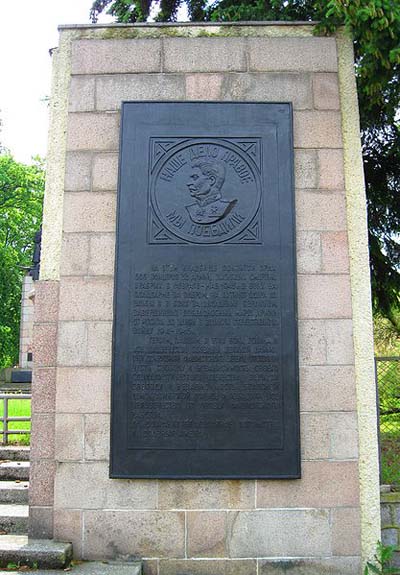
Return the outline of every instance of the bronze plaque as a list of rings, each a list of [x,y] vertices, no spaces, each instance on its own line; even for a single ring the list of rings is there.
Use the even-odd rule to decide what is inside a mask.
[[[113,356],[111,477],[202,478],[296,478],[300,476],[293,179],[292,120],[290,104],[174,102],[128,102],[123,104],[120,163]]]

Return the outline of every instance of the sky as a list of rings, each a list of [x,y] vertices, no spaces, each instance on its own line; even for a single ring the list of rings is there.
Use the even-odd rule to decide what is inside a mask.
[[[58,46],[58,33],[57,28],[58,24],[88,23],[91,0],[20,0],[14,3],[7,0],[0,0],[0,117],[2,125],[0,133],[0,144],[9,149],[16,160],[29,164],[33,155],[40,155],[45,158],[47,145],[48,117],[48,105],[43,100],[50,96],[51,64],[49,49]]]

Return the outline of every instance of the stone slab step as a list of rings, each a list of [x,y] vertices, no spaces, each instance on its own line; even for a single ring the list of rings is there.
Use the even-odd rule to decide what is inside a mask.
[[[26,461],[29,461],[30,455],[30,448],[26,446],[0,446],[0,460]]]
[[[25,481],[0,481],[0,503],[27,504],[28,502],[28,494],[29,482]]]
[[[18,461],[0,461],[0,480],[17,480],[28,481],[29,477],[30,463],[27,461],[20,462]]]
[[[0,531],[5,532],[8,534],[23,534],[28,532],[29,507],[26,505],[0,504]]]
[[[36,574],[43,573],[50,575],[53,573],[60,575],[60,571],[52,571],[55,569],[63,569],[68,566],[72,558],[72,545],[69,543],[62,543],[51,540],[40,540],[30,539],[25,535],[5,535],[0,536],[0,574],[11,572],[1,570],[11,563],[22,565],[38,566],[40,571],[36,570],[32,572]],[[41,569],[51,569],[45,571]]]
[[[119,564],[106,564],[98,562],[85,562],[80,564],[72,565],[70,570],[67,571],[72,575],[141,575],[142,571],[142,566],[140,562]],[[60,575],[61,571],[36,569],[30,572],[35,575]],[[21,575],[21,571],[4,571],[0,570],[0,575]]]

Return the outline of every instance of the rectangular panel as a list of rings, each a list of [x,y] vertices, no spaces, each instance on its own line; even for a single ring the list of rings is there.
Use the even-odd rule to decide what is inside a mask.
[[[206,478],[297,478],[300,474],[294,223],[292,118],[290,104],[184,102],[180,103],[130,102],[123,104],[120,163],[113,355],[111,477]]]

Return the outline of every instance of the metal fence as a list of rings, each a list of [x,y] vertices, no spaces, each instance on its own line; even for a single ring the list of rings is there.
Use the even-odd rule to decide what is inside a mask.
[[[400,357],[377,357],[375,360],[378,391],[379,403],[380,429],[381,434],[389,434],[393,433],[398,434],[400,439]]]
[[[400,357],[376,357],[375,362],[377,389],[378,404],[379,408],[379,429],[380,449],[381,471],[381,480],[383,483],[400,484]]]
[[[2,445],[8,444],[10,435],[23,435],[31,433],[30,429],[16,429],[10,428],[9,423],[12,422],[23,422],[32,421],[30,416],[10,416],[9,403],[14,400],[22,400],[31,401],[31,394],[12,394],[0,393],[0,398],[3,402],[3,408],[2,415],[0,415],[0,422],[2,422],[2,426],[0,430],[0,435],[2,435]]]

